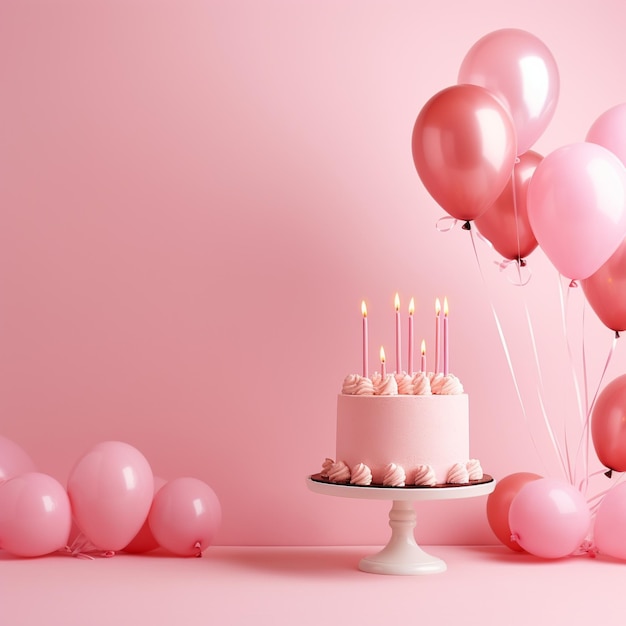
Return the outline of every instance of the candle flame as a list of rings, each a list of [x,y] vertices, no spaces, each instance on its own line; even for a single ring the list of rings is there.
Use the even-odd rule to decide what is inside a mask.
[[[397,313],[400,309],[400,302],[398,293],[396,293],[395,295],[394,302],[395,310]]]
[[[426,353],[426,346],[424,338],[421,343],[421,355],[425,355]]]
[[[444,297],[444,316],[448,317],[448,304],[447,297]]]
[[[363,317],[367,317],[367,309],[365,301],[362,301],[361,306],[361,310]]]
[[[436,298],[435,305],[436,315],[439,316],[441,312],[441,304],[439,298]]]
[[[408,311],[409,311],[409,315],[413,315],[415,310],[415,305],[414,298],[411,298]]]
[[[381,363],[385,363],[386,359],[385,358],[385,353],[384,348],[385,347],[381,346],[380,351],[380,359]]]

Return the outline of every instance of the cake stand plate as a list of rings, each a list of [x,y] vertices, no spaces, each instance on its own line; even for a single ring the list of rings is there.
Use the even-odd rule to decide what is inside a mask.
[[[495,487],[495,480],[486,474],[482,480],[468,485],[432,487],[370,487],[330,483],[317,474],[307,477],[307,485],[310,490],[320,494],[351,498],[381,500],[391,500],[392,504],[389,514],[389,524],[391,528],[391,536],[386,546],[379,553],[363,558],[359,564],[359,569],[368,573],[399,575],[420,575],[444,572],[447,566],[443,560],[427,553],[417,544],[414,534],[416,523],[416,514],[412,502],[426,500],[442,500],[475,497],[491,493]]]

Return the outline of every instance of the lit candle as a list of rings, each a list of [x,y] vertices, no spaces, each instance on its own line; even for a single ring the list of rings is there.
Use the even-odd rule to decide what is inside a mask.
[[[368,333],[367,310],[365,302],[363,300],[361,305],[362,317],[362,366],[363,376],[368,378]]]
[[[395,311],[395,329],[396,351],[396,374],[401,372],[401,334],[400,305],[399,296],[396,292],[394,301]]]
[[[422,372],[426,372],[426,346],[424,338],[421,343],[421,354],[420,371]]]
[[[413,363],[414,349],[413,345],[414,341],[413,336],[414,329],[413,324],[413,317],[415,308],[414,299],[415,298],[411,298],[408,311],[409,312],[408,327],[408,374],[411,375],[413,374]]]
[[[435,307],[436,314],[435,331],[435,367],[434,372],[439,374],[440,368],[440,356],[441,334],[440,316],[441,312],[441,306],[439,298],[436,298]]]
[[[444,376],[447,376],[449,372],[449,367],[448,354],[449,350],[448,321],[448,304],[447,297],[444,297],[444,307],[443,330],[443,372]]]
[[[380,373],[381,371],[381,376],[384,380],[386,377],[385,354],[383,346],[381,346],[380,351],[380,358],[381,366]]]

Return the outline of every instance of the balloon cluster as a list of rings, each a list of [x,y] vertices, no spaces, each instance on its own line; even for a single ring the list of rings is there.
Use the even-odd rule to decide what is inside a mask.
[[[16,556],[34,557],[62,551],[78,556],[97,554],[108,556],[122,550],[131,553],[142,553],[161,547],[179,556],[199,556],[209,545],[221,522],[221,505],[215,493],[204,481],[190,477],[177,478],[168,482],[153,475],[149,463],[140,451],[129,444],[117,441],[107,441],[99,443],[86,452],[76,463],[70,473],[66,489],[53,477],[36,471],[34,461],[14,442],[0,435],[0,548]]]
[[[464,230],[472,230],[471,222],[504,258],[525,266],[527,257],[539,246],[561,275],[571,280],[572,287],[580,280],[586,299],[604,325],[615,332],[615,340],[626,326],[626,102],[607,110],[589,128],[585,140],[558,148],[544,157],[530,149],[554,116],[560,89],[559,74],[555,59],[545,44],[532,34],[518,29],[501,29],[483,36],[469,49],[460,66],[457,83],[430,97],[417,116],[412,133],[412,153],[416,170],[427,191],[453,219],[464,221]],[[626,560],[626,486],[614,483],[611,488],[587,502],[581,486],[528,473],[516,473],[502,479],[488,499],[487,518],[499,541],[514,550],[526,551],[543,558],[556,558],[580,552],[602,553]],[[585,430],[589,425],[597,457],[610,471],[626,472],[626,374],[609,383],[588,412]]]
[[[465,229],[473,221],[480,232],[503,257],[520,263],[539,246],[561,274],[573,280],[581,280],[588,300],[602,321],[615,332],[626,328],[626,184],[626,104],[619,105],[604,113],[589,130],[586,140],[556,149],[544,158],[530,148],[545,130],[554,115],[560,90],[559,72],[554,57],[544,43],[530,33],[517,29],[503,29],[489,33],[474,44],[463,59],[458,75],[458,83],[435,94],[422,108],[413,127],[412,150],[416,170],[429,193],[451,217],[466,222]]]

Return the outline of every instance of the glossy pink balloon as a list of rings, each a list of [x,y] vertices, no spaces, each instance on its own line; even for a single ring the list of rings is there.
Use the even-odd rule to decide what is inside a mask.
[[[626,169],[615,155],[603,147],[595,144],[581,142],[559,148],[545,157],[537,167],[529,185],[527,201],[530,225],[541,247],[560,273],[571,279],[585,279],[599,269],[615,251],[626,235]]]
[[[512,117],[517,137],[517,153],[521,155],[528,150],[545,130],[554,115],[559,96],[560,82],[558,70],[554,57],[545,44],[531,33],[518,29],[502,29],[491,33],[478,40],[467,53],[460,68],[458,82],[479,85],[487,89],[502,100]]]
[[[475,85],[458,85],[447,88],[433,96],[424,106],[418,116],[414,126],[412,138],[412,152],[416,169],[424,185],[433,198],[452,216],[461,220],[473,220],[485,212],[503,190],[512,172],[516,154],[515,132],[511,118],[498,99],[485,89]]]
[[[591,417],[591,429],[592,439],[596,453],[600,461],[609,469],[621,472],[626,471],[626,373],[616,378],[605,387],[598,396]]]
[[[626,238],[609,259],[595,272],[581,282],[586,299],[604,325],[615,331],[626,331]]]
[[[600,553],[620,559],[626,560],[626,534],[624,530],[626,526],[626,484],[622,483],[613,487],[603,497],[598,509],[594,526],[594,543]]]
[[[35,464],[28,454],[16,443],[9,439],[0,435],[0,484],[5,481],[16,476],[29,472],[36,472]]]
[[[148,519],[147,517],[138,533],[124,549],[124,552],[138,554],[148,552],[158,548],[159,544],[154,537],[150,528]],[[160,488],[166,484],[166,481],[160,477],[154,476],[154,495],[160,490]]]
[[[10,479],[0,485],[0,548],[16,556],[29,557],[43,556],[64,548],[67,544],[71,526],[71,512],[69,499],[62,485],[52,477],[42,473],[30,472]]]
[[[512,501],[524,485],[531,481],[536,480],[542,477],[534,473],[522,472],[509,475],[498,481],[494,490],[487,498],[486,512],[489,525],[492,530],[501,543],[515,551],[523,551],[523,549],[518,543],[511,540],[511,530],[509,524],[509,512]]]
[[[525,259],[530,253],[534,251],[538,244],[529,222],[527,208],[527,196],[528,188],[532,175],[543,157],[535,152],[529,151],[519,157],[519,162],[515,164],[513,173],[504,190],[489,209],[474,222],[483,236],[490,241],[494,248],[506,259],[517,260]]]
[[[617,105],[606,111],[596,119],[589,130],[586,137],[586,141],[600,145],[608,149],[619,158],[624,165],[626,165],[626,103],[622,103]]]
[[[68,491],[76,523],[82,532],[95,547],[107,551],[117,551],[127,546],[140,529],[147,517],[153,497],[154,484],[152,471],[147,460],[137,449],[126,443],[115,441],[110,441],[97,444],[79,460],[71,471],[68,482]]]
[[[179,556],[199,556],[210,544],[221,523],[221,506],[219,500],[211,487],[199,479],[188,477],[183,477],[171,481],[161,488],[155,496],[149,515],[149,524],[153,534],[160,546]]]
[[[528,483],[522,487],[511,503],[509,514],[509,523],[512,534],[521,547],[533,555],[545,558],[560,558],[573,554],[583,543],[591,524],[591,514],[583,494],[570,484],[554,479],[542,478]]]

